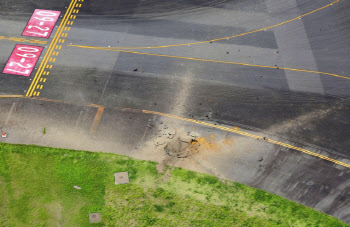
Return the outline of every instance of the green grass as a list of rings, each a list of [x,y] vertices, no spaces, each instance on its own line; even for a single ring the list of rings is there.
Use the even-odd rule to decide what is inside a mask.
[[[178,168],[168,169],[171,175],[167,181],[163,180],[165,173],[159,174],[156,169],[157,163],[132,159],[125,156],[110,154],[67,150],[35,146],[15,145],[0,143],[0,226],[55,226],[59,224],[63,226],[89,226],[88,214],[92,212],[101,212],[103,223],[96,226],[207,226],[348,226],[342,222],[332,217],[272,194],[240,184],[228,181],[222,181],[212,176],[193,172]],[[113,172],[129,171],[130,184],[120,185],[114,185],[114,179]],[[73,188],[76,184],[81,190]],[[267,207],[264,211],[261,207]]]

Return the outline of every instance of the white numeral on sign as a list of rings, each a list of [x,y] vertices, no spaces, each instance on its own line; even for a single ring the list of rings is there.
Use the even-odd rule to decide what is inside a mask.
[[[34,17],[35,19],[43,21],[54,21],[54,18],[49,17],[37,18],[39,17]]]
[[[9,66],[17,65],[23,68],[30,68],[33,66],[31,64],[27,64],[27,66],[23,66],[22,64],[15,62],[10,62]]]
[[[30,72],[30,70],[25,70],[25,72],[14,70],[10,69],[7,69],[7,71],[10,71],[23,74],[29,74]]]
[[[26,52],[38,52],[41,51],[37,48],[31,47],[27,47],[21,46],[23,47],[19,47],[18,50]]]
[[[15,55],[20,56],[26,58],[36,58],[37,55],[33,54],[17,54]]]
[[[48,33],[49,32],[45,32],[42,34],[43,33],[31,32],[28,31],[27,33],[38,34],[36,35],[46,36]]]
[[[52,12],[44,11],[40,11],[36,13],[37,15],[44,16],[57,16],[58,14]]]
[[[46,31],[50,30],[49,27],[46,27],[42,28],[38,26],[34,26],[30,25],[29,27],[28,25],[28,29],[32,29],[33,27],[38,29],[42,31]]]

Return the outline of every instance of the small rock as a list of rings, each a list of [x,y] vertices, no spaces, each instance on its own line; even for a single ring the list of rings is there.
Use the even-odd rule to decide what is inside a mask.
[[[135,71],[135,72],[139,70],[137,69],[132,70]]]

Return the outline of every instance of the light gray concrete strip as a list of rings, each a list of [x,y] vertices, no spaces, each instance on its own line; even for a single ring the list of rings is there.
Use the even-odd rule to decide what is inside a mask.
[[[281,58],[280,58],[278,66],[319,71],[310,45],[307,36],[302,18],[273,29]],[[319,74],[313,74],[300,72],[296,72],[285,70],[286,76],[290,90],[311,92],[324,94],[323,86]],[[280,17],[282,16],[274,18],[274,23],[280,23],[286,20],[294,18],[300,15],[297,4],[295,0],[284,1],[281,3],[277,3],[272,0],[266,0],[267,7],[270,13],[280,15],[281,11],[280,10],[283,4],[283,9],[291,9],[285,12],[287,16]]]

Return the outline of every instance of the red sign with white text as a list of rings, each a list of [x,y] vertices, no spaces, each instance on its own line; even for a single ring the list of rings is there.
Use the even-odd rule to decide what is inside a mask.
[[[29,36],[45,38],[49,38],[52,31],[58,19],[61,12],[59,11],[36,9],[33,14],[31,18],[27,24],[22,34],[22,36]]]
[[[30,75],[34,68],[37,61],[38,60],[43,49],[44,48],[39,46],[35,46],[23,45],[17,44],[10,57],[2,73],[9,74],[25,76],[30,76]]]

